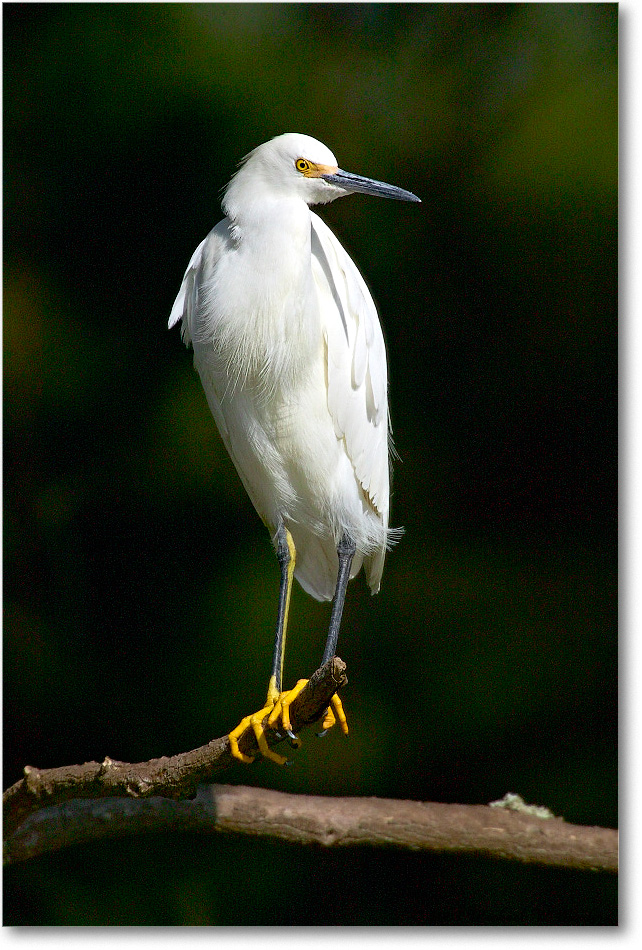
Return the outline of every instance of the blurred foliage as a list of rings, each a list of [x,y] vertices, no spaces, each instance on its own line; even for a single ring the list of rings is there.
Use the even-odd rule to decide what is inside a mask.
[[[348,169],[398,184],[422,196],[421,207],[351,197],[321,210],[359,264],[378,302],[388,340],[395,439],[394,519],[407,533],[389,559],[381,595],[372,600],[360,578],[351,587],[338,653],[348,662],[350,738],[308,736],[288,770],[265,763],[235,768],[225,779],[308,793],[375,795],[477,803],[514,791],[576,822],[616,825],[617,6],[613,4],[123,4],[4,4],[5,786],[17,780],[25,763],[46,767],[111,756],[132,761],[184,751],[225,732],[264,698],[279,577],[271,546],[219,441],[188,353],[165,324],[191,251],[219,218],[219,194],[242,155],[282,131],[302,131],[324,140]],[[182,836],[93,845],[10,870],[6,876],[6,924],[613,924],[616,919],[614,882],[604,878],[433,856],[292,849],[260,842]],[[317,668],[329,612],[296,589],[286,668],[288,682]],[[318,881],[319,895],[274,903],[268,874],[284,895],[302,894],[301,880]]]

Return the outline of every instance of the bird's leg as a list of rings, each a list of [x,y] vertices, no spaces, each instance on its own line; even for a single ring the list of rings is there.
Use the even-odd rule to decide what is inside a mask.
[[[339,563],[336,588],[332,608],[329,629],[321,666],[335,656],[350,571],[356,548],[355,542],[348,534],[344,532],[337,548]],[[332,699],[332,703],[326,712],[322,727],[323,732],[332,727],[338,719],[344,734],[348,735],[348,727],[342,704],[339,696],[335,694]]]
[[[241,761],[252,762],[253,758],[242,753],[238,746],[239,738],[249,726],[253,729],[262,755],[281,765],[288,760],[269,749],[265,736],[264,718],[268,716],[267,727],[273,727],[280,718],[283,729],[294,743],[299,741],[292,731],[289,710],[291,704],[307,683],[308,679],[300,679],[292,689],[282,693],[282,678],[289,608],[296,558],[296,549],[290,532],[281,521],[277,530],[277,556],[281,569],[281,579],[273,661],[265,706],[257,712],[244,718],[229,735],[232,754]],[[322,665],[335,655],[346,592],[351,567],[356,548],[354,541],[345,532],[337,548],[339,566],[328,634],[323,657]],[[340,698],[335,694],[326,712],[322,726],[323,732],[332,727],[338,720],[344,733],[348,735],[348,727]]]
[[[329,629],[321,665],[322,665],[335,656],[346,593],[352,562],[356,549],[355,543],[348,534],[344,532],[337,548],[339,563],[336,588],[332,608]]]
[[[296,551],[293,539],[288,529],[281,523],[277,532],[277,555],[281,568],[281,582],[272,672],[268,688],[267,703],[272,702],[272,708],[268,720],[268,726],[273,726],[280,716],[285,731],[292,742],[298,745],[300,741],[292,731],[289,713],[289,706],[307,683],[307,679],[300,679],[291,690],[282,693],[282,677],[290,599],[296,560]],[[275,757],[273,752],[270,757]]]
[[[296,558],[296,550],[291,534],[281,521],[277,529],[277,556],[281,571],[281,577],[272,669],[265,706],[257,712],[244,718],[229,735],[232,755],[244,762],[253,762],[253,757],[243,754],[238,747],[238,740],[248,727],[253,727],[261,754],[279,764],[284,764],[287,759],[269,749],[265,738],[263,720],[270,713],[268,725],[272,726],[281,713],[280,697],[290,695],[282,693],[282,677],[289,608]],[[292,739],[297,740],[292,732],[288,713],[287,720],[282,723]],[[296,683],[300,690],[307,681],[303,680]]]
[[[357,546],[348,534],[344,533],[337,547],[339,566],[328,634],[321,666],[335,655],[346,592],[352,562]],[[268,725],[272,725],[280,715],[285,731],[292,737],[289,714],[289,706],[307,683],[307,680],[299,680],[293,689],[281,695],[268,720]],[[348,728],[346,718],[340,698],[335,694],[326,712],[322,726],[322,734],[339,721],[343,732],[348,735]]]
[[[281,521],[277,530],[277,556],[281,570],[281,577],[272,669],[267,692],[266,702],[263,708],[250,716],[245,717],[229,735],[232,754],[242,761],[250,763],[254,757],[248,756],[241,752],[238,746],[238,740],[248,727],[253,728],[261,753],[279,764],[284,764],[286,759],[269,749],[265,738],[263,722],[266,716],[274,711],[281,692],[282,675],[289,606],[295,563],[296,554],[293,540],[290,533]]]
[[[281,578],[272,668],[268,689],[267,702],[275,703],[278,699],[282,689],[283,668],[289,609],[296,559],[296,551],[292,535],[281,521],[277,530],[277,557],[281,571]]]

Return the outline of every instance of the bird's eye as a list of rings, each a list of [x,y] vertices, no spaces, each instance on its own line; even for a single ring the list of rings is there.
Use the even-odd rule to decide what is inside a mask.
[[[298,158],[295,163],[295,166],[298,171],[304,174],[309,171],[310,171],[311,167],[311,163],[303,158]]]

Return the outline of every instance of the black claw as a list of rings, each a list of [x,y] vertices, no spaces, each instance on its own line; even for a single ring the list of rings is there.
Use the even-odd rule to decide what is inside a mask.
[[[329,732],[329,729],[325,729],[320,732],[317,733],[317,737],[322,738]]]
[[[287,736],[292,740],[296,740],[298,738],[297,737],[291,729],[287,729],[286,732]]]
[[[278,730],[275,730],[274,733],[275,738],[280,741],[284,738],[283,734]]]

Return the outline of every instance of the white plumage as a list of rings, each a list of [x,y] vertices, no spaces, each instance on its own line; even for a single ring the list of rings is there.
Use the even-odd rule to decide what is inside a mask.
[[[408,192],[340,171],[334,155],[319,142],[305,135],[285,134],[251,151],[226,189],[223,206],[227,216],[211,231],[192,256],[170,316],[169,327],[182,320],[183,340],[194,348],[194,360],[219,431],[255,508],[274,537],[280,522],[291,532],[296,550],[295,576],[306,591],[319,600],[331,600],[337,580],[337,544],[346,532],[357,546],[349,577],[364,567],[371,591],[378,592],[389,540],[389,427],[385,345],[374,302],[357,268],[329,228],[309,207],[357,191],[410,200],[420,200]]]

